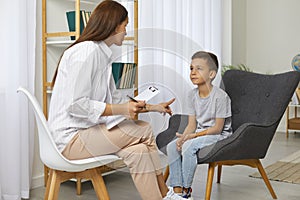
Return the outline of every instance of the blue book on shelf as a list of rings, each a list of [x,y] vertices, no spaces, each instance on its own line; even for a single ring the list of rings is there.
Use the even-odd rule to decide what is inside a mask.
[[[120,82],[122,74],[124,63],[112,63],[112,72],[115,83],[116,84],[116,88],[119,88],[120,86]]]
[[[66,12],[67,19],[69,30],[70,32],[74,32],[75,30],[75,11],[70,11]],[[82,12],[86,12],[82,10],[80,12],[80,34],[81,34],[84,28],[84,23],[83,19],[84,20],[82,16]],[[75,40],[75,36],[71,36],[71,40]]]

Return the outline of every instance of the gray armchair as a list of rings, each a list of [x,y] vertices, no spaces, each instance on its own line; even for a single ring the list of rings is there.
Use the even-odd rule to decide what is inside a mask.
[[[260,159],[264,158],[271,142],[278,125],[294,92],[300,80],[300,72],[288,72],[280,74],[270,75],[264,75],[255,73],[236,70],[229,70],[224,74],[223,78],[225,89],[232,101],[232,124],[233,132],[232,136],[213,145],[205,147],[198,152],[198,164],[209,164],[205,198],[207,200],[211,199],[210,198],[215,166],[218,166],[218,175],[217,182],[220,184],[222,165],[246,165],[252,167],[257,168],[263,179],[273,198],[277,199],[276,195],[268,179],[264,169],[261,164]],[[156,140],[158,147],[162,152],[166,153],[166,145],[175,138],[175,132],[183,132],[187,124],[188,116],[184,115],[173,115],[170,119],[168,129],[162,132],[157,136]],[[168,176],[168,166],[164,175],[166,180]]]

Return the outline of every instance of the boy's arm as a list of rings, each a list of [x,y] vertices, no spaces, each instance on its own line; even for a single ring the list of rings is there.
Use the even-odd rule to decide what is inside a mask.
[[[182,135],[185,135],[190,134],[194,132],[195,132],[197,123],[196,122],[196,116],[194,115],[189,115],[188,118],[188,124],[185,129]]]
[[[176,133],[176,135],[178,138],[177,143],[176,141],[177,147],[178,148],[176,149],[181,150],[182,145],[186,140],[190,139],[191,135],[195,132],[197,123],[196,120],[196,116],[194,115],[189,115],[188,119],[188,123],[183,133],[182,134]]]
[[[224,118],[216,118],[216,120],[215,125],[203,131],[194,133],[193,135],[193,139],[194,138],[205,135],[209,135],[220,134],[222,131],[224,126],[225,120]]]

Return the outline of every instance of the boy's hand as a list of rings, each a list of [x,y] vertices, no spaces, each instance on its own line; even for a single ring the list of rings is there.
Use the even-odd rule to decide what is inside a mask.
[[[176,135],[178,138],[176,143],[177,147],[177,150],[180,151],[181,151],[182,147],[182,146],[184,143],[186,141],[190,139],[193,139],[194,138],[194,134],[181,134],[177,132]]]

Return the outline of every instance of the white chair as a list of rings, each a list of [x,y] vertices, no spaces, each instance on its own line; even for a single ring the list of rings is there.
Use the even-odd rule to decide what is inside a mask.
[[[112,162],[121,159],[115,155],[107,155],[91,158],[79,160],[69,160],[64,157],[58,150],[53,140],[48,127],[46,119],[37,100],[29,91],[22,87],[21,87],[16,91],[24,93],[31,103],[33,107],[36,121],[38,129],[39,147],[40,151],[40,157],[42,161],[46,166],[50,168],[50,173],[47,184],[46,189],[45,196],[44,200],[56,200],[58,197],[60,185],[63,182],[73,178],[80,180],[83,179],[91,180],[98,199],[105,200],[109,199],[109,195],[106,188],[101,172],[100,167]]]

